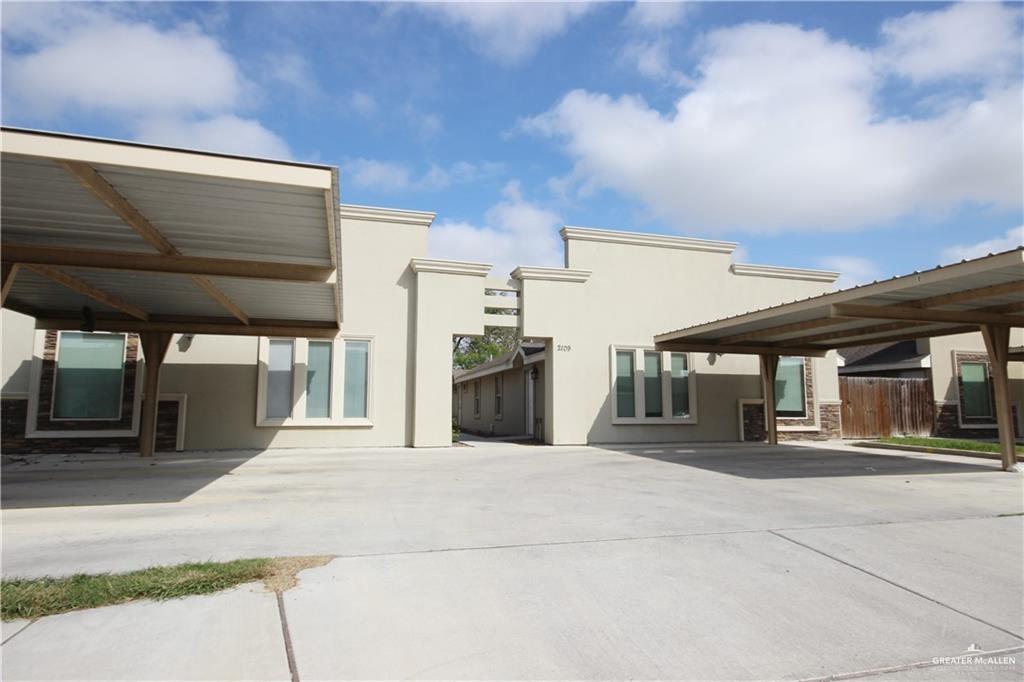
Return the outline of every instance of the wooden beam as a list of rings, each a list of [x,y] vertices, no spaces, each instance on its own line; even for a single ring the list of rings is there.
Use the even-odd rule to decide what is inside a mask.
[[[775,384],[776,380],[779,355],[763,354],[760,357],[761,374],[763,391],[763,412],[768,443],[773,445],[778,444],[777,429]]]
[[[863,339],[851,340],[830,344],[831,348],[839,349],[843,348],[908,340],[923,338],[932,338],[969,333],[975,333],[979,328],[975,325],[946,327],[936,330],[914,331],[882,337],[878,337],[867,340]]]
[[[780,345],[814,343],[839,339],[854,338],[886,332],[899,331],[920,326],[927,326],[931,323],[923,322],[892,322],[888,323],[855,328],[851,329],[835,330],[811,336],[801,337],[791,340],[778,342]],[[861,342],[865,344],[874,343],[869,339]]]
[[[247,314],[226,295],[205,277],[194,276],[192,278],[195,284],[207,294],[211,298],[217,302],[243,324],[250,324],[250,319]]]
[[[171,274],[212,276],[314,283],[332,283],[336,281],[336,272],[332,267],[302,264],[143,253],[67,248],[3,243],[0,255],[4,263],[28,263],[32,264],[136,272],[153,272]]]
[[[939,295],[898,304],[912,307],[927,308],[938,307],[973,300],[1016,293],[1024,292],[1024,280],[993,285],[952,293]]]
[[[818,347],[787,347],[767,345],[721,345],[717,343],[701,342],[693,342],[681,340],[663,342],[655,344],[657,350],[664,351],[689,352],[703,352],[721,354],[736,354],[789,356],[824,357],[830,348]]]
[[[757,338],[817,329],[824,327],[840,324],[844,321],[831,318],[821,318],[767,328],[724,337],[719,341],[724,344],[731,344]]]
[[[140,334],[140,338],[145,362],[145,372],[143,388],[142,415],[139,438],[140,456],[149,457],[154,454],[155,448],[156,425],[159,399],[159,389],[160,371],[172,337],[172,333],[147,331]]]
[[[0,293],[0,306],[6,303],[7,297],[13,285],[18,270],[20,266],[18,263],[3,263],[2,268],[2,293]]]
[[[998,431],[1003,469],[1009,471],[1015,470],[1017,461],[1008,374],[1009,339],[1010,327],[1005,325],[983,325],[981,331],[988,355],[992,375]]]
[[[896,320],[938,323],[979,324],[998,324],[1010,326],[1024,326],[1024,316],[970,311],[952,311],[925,309],[903,306],[877,306],[854,304],[832,304],[830,308],[830,316],[840,318],[869,319],[892,319]]]
[[[178,254],[177,250],[151,222],[124,197],[99,173],[90,165],[81,161],[59,161],[60,165],[82,185],[99,199],[124,222],[149,243],[165,254]]]
[[[99,173],[89,164],[76,161],[60,161],[62,166],[144,239],[161,253],[170,256],[180,256],[180,252],[166,238],[136,207],[124,197]],[[244,324],[248,324],[248,318],[240,308],[201,275],[190,275],[197,285]]]
[[[214,323],[188,320],[170,321],[151,319],[147,321],[123,319],[97,318],[95,322],[95,330],[117,332],[160,332],[250,336],[278,336],[302,338],[334,338],[340,333],[336,323],[332,322],[325,326],[304,325],[296,321],[278,320],[268,324],[255,323],[244,325],[225,317],[223,322]],[[37,310],[36,321],[36,329],[63,330],[79,330],[82,324],[81,317],[74,317],[64,314],[54,317],[44,316]]]
[[[24,269],[49,279],[67,288],[129,315],[143,321],[148,320],[148,314],[140,308],[131,304],[61,270],[48,266],[29,264],[23,264]]]

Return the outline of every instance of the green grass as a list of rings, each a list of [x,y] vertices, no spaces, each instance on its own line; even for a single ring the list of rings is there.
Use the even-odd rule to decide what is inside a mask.
[[[999,454],[1001,449],[998,443],[994,443],[963,439],[920,437],[891,437],[879,439],[879,442],[897,445],[951,449]],[[1024,446],[1017,445],[1016,449],[1018,453],[1024,454]]]
[[[191,595],[208,594],[241,584],[271,577],[278,568],[274,560],[261,558],[221,562],[188,563],[174,566],[156,567],[124,573],[91,575],[82,574],[64,578],[18,579],[3,580],[0,584],[0,613],[3,619],[32,618],[75,610],[117,604],[142,599],[164,600]]]

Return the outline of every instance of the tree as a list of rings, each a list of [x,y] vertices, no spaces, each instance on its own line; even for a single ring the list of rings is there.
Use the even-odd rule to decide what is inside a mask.
[[[469,369],[506,353],[514,349],[520,340],[520,333],[518,328],[501,327],[486,327],[483,336],[475,337],[457,336],[453,338],[453,367],[459,369]],[[485,309],[487,313],[514,315],[514,311],[503,309]]]

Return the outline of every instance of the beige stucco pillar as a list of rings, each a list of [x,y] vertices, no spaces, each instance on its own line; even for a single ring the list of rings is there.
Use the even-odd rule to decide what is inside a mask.
[[[521,267],[512,272],[512,277],[521,283],[521,309],[523,338],[546,339],[543,428],[545,442],[554,445],[586,444],[590,426],[585,409],[581,409],[580,387],[587,385],[584,375],[595,370],[582,349],[588,340],[581,335],[585,326],[580,324],[580,317],[586,308],[584,304],[585,286],[591,271],[559,268]]]
[[[484,330],[484,304],[485,278],[492,266],[488,264],[459,262],[413,258],[410,266],[416,274],[415,313],[415,366],[413,414],[413,446],[418,447],[439,447],[451,445],[452,340],[454,335],[471,336],[482,335]]]

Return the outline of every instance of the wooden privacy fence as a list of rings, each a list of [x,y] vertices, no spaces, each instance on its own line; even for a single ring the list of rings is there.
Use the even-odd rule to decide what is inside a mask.
[[[840,397],[842,401],[842,434],[844,438],[863,438],[886,437],[896,435],[931,435],[934,421],[933,399],[930,379],[915,378],[839,377]]]

